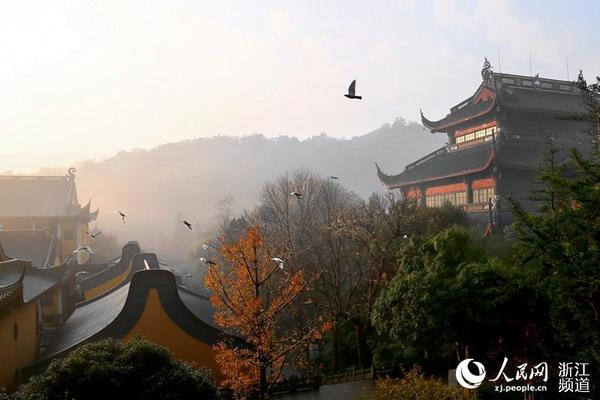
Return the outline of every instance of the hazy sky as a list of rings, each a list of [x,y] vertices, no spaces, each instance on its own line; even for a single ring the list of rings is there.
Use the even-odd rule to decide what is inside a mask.
[[[600,73],[600,54],[598,50],[600,2],[534,1],[255,1],[48,1],[1,1],[0,7],[0,171],[29,172],[42,166],[67,165],[82,159],[107,157],[120,150],[153,147],[162,143],[218,134],[249,134],[311,136],[322,132],[345,137],[363,134],[398,116],[417,121],[419,106],[432,118],[443,117],[451,106],[468,97],[480,82],[480,71],[484,55],[488,57],[497,71],[499,50],[503,72],[529,74],[529,52],[532,56],[533,73],[555,78],[567,78],[566,61],[568,57],[571,80],[582,67],[589,77]],[[352,78],[357,80],[362,102],[348,100],[342,96]]]

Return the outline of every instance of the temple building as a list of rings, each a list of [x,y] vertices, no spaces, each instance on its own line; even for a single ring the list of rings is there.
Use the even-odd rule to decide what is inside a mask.
[[[35,267],[46,267],[62,264],[80,246],[88,242],[88,224],[97,218],[98,210],[90,212],[90,201],[84,206],[79,205],[75,181],[75,169],[71,168],[66,176],[22,176],[0,175],[0,240],[7,255],[12,258],[31,260]],[[88,254],[83,251],[75,256],[80,263],[87,260]]]
[[[472,96],[452,107],[449,114],[438,120],[430,120],[421,113],[423,126],[433,133],[445,133],[448,138],[447,145],[408,164],[400,174],[386,175],[376,164],[378,177],[388,189],[399,189],[403,194],[418,199],[423,205],[436,207],[448,202],[453,205],[463,207],[472,218],[493,227],[495,223],[502,225],[512,219],[505,199],[513,198],[529,211],[536,209],[537,205],[529,199],[532,188],[536,187],[538,169],[551,147],[556,148],[559,157],[564,158],[572,147],[587,155],[591,154],[592,148],[591,126],[586,118],[587,108],[579,86],[575,82],[528,76],[495,73],[486,58],[481,74],[482,82]]]
[[[74,349],[83,344],[108,338],[112,338],[126,341],[138,335],[154,343],[167,347],[177,359],[194,363],[199,367],[207,367],[218,382],[223,377],[216,361],[213,346],[229,336],[214,325],[212,305],[209,298],[195,293],[176,285],[175,276],[171,271],[151,267],[157,256],[146,254],[136,256],[136,260],[145,256],[148,267],[133,274],[132,278],[126,284],[117,286],[94,299],[78,303],[71,317],[58,333],[44,355],[37,361],[24,368],[23,375],[28,376],[44,371],[53,359],[65,356]],[[242,341],[231,336],[234,341]]]
[[[195,363],[197,367],[209,368],[218,383],[223,377],[216,360],[214,345],[223,339],[244,347],[243,340],[220,330],[213,318],[213,307],[208,296],[190,290],[178,283],[176,275],[153,253],[142,253],[138,242],[130,241],[122,249],[121,255],[110,262],[102,264],[76,264],[73,259],[58,266],[43,268],[32,267],[31,262],[9,257],[0,244],[0,347],[3,356],[0,366],[0,387],[12,391],[31,376],[43,372],[54,359],[62,357],[83,344],[108,338],[126,341],[138,335],[168,348],[177,359]]]
[[[21,369],[35,361],[48,343],[48,331],[60,326],[64,321],[68,319],[75,309],[74,276],[65,265],[43,269],[32,267],[29,261],[11,259],[9,260],[0,260],[0,346],[2,357],[0,365],[0,388],[14,389],[21,380]],[[0,257],[3,257],[2,250],[0,245]]]

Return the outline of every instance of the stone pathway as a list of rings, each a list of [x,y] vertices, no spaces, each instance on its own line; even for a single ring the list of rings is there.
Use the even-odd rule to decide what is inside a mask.
[[[367,395],[367,399],[369,394],[373,393],[374,383],[372,380],[366,380],[364,381],[360,381],[321,386],[319,390],[312,390],[301,392],[287,394],[274,397],[275,400],[352,400],[361,394]]]

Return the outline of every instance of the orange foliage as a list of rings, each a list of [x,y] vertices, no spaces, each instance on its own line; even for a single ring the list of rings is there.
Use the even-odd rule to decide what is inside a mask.
[[[257,227],[247,228],[246,237],[232,243],[226,243],[222,238],[221,253],[227,262],[227,266],[211,265],[205,278],[205,284],[212,292],[211,301],[215,309],[214,317],[217,324],[224,329],[241,335],[250,346],[244,349],[231,347],[224,343],[215,346],[218,362],[225,377],[224,383],[235,391],[239,398],[244,398],[252,387],[258,387],[263,396],[269,385],[276,380],[287,354],[317,335],[317,329],[307,329],[294,332],[286,332],[287,337],[277,337],[276,332],[280,317],[306,287],[302,271],[289,272],[286,268],[280,269],[278,263],[271,260],[274,256],[271,248],[267,245],[261,232]],[[271,376],[266,375],[271,370]]]

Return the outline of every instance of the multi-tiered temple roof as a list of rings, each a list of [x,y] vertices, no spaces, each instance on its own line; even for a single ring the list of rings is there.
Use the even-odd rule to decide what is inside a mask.
[[[470,175],[490,168],[496,162],[521,168],[537,168],[542,160],[548,145],[565,148],[577,148],[584,152],[589,152],[589,138],[584,130],[566,126],[568,122],[584,120],[587,110],[584,98],[577,84],[573,82],[546,78],[497,73],[492,72],[487,61],[482,72],[483,81],[472,96],[451,108],[449,114],[438,120],[430,120],[421,112],[422,125],[433,133],[442,131],[448,135],[448,145],[437,150],[406,166],[400,174],[387,175],[377,165],[377,171],[380,181],[389,188],[405,188],[417,184]]]
[[[90,207],[91,201],[82,207],[78,200],[75,179],[75,171],[72,167],[66,176],[24,176],[0,175],[0,241],[4,246],[4,250],[9,257],[31,260],[36,267],[46,267],[60,264],[72,255],[73,251],[83,244],[87,244],[87,225],[98,217],[98,210],[91,212]],[[83,262],[85,258],[83,254],[77,254],[78,261]]]
[[[67,217],[80,217],[91,221],[97,218],[98,210],[90,213],[90,201],[84,206],[79,205],[73,168],[69,174],[65,176],[24,176],[0,175],[0,192],[3,196],[0,200],[0,223],[2,218],[12,218],[19,217],[23,218],[42,217],[62,218]]]

